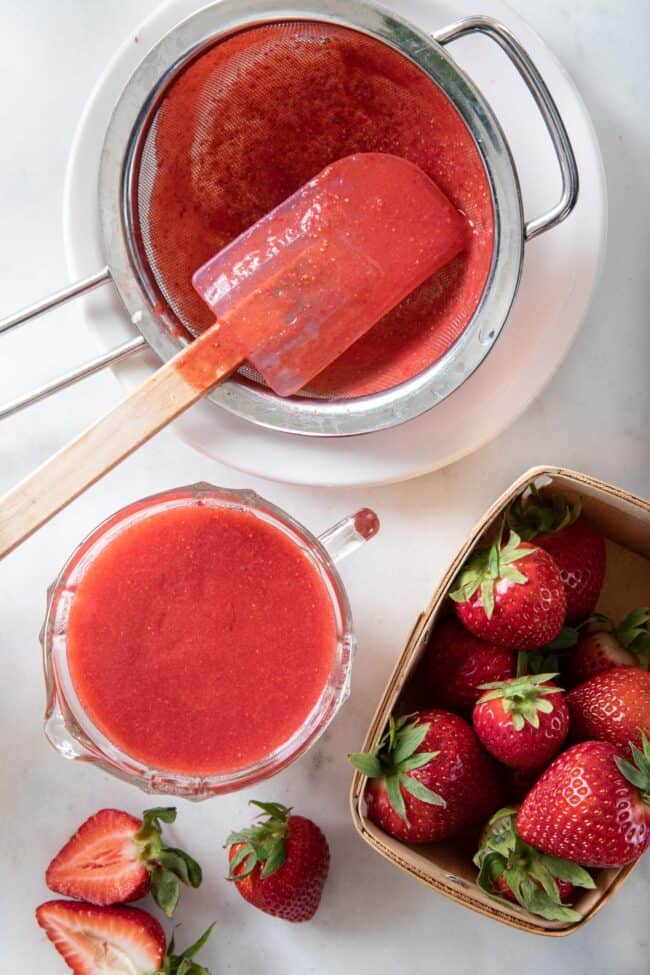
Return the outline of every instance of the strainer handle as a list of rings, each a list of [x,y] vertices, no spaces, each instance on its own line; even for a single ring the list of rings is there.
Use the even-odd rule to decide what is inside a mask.
[[[0,421],[109,366],[144,348],[147,342],[141,337],[136,337],[60,375],[53,380],[34,388],[28,392],[0,405]],[[13,315],[0,319],[0,335],[28,322],[45,313],[95,289],[111,280],[109,268],[105,267],[99,271],[22,309]]]
[[[137,336],[60,375],[54,379],[34,388],[30,391],[0,405],[0,420],[8,417],[104,369],[125,359],[134,353],[142,350],[148,346],[143,337]]]
[[[506,54],[526,84],[541,114],[549,133],[560,168],[562,180],[562,194],[558,203],[544,214],[524,223],[524,238],[528,240],[556,226],[570,214],[576,204],[579,188],[578,170],[572,146],[557,106],[539,71],[525,49],[506,26],[491,18],[482,16],[472,16],[464,19],[435,32],[432,36],[437,43],[443,45],[472,33],[482,33],[496,42]]]
[[[77,297],[89,292],[111,280],[109,268],[105,267],[94,274],[48,296],[22,309],[18,312],[0,320],[0,335],[33,319]]]

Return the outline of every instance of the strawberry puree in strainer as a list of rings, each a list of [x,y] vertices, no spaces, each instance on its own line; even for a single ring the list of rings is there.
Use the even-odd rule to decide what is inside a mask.
[[[145,146],[140,189],[140,208],[145,246],[164,298],[183,324],[196,335],[212,325],[213,317],[192,288],[192,274],[206,261],[332,161],[357,152],[386,152],[405,157],[420,166],[467,218],[472,231],[466,251],[424,283],[312,382],[306,391],[331,398],[358,396],[386,389],[422,371],[450,348],[470,320],[486,281],[492,254],[492,204],[486,173],[470,133],[446,95],[412,63],[391,48],[356,31],[322,24],[295,23],[270,25],[245,31],[214,46],[188,67],[163,98]]]

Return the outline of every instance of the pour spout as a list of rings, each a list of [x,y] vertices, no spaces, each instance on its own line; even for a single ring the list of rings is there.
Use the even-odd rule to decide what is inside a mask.
[[[363,508],[352,514],[342,519],[319,536],[319,540],[327,550],[332,560],[336,563],[347,557],[378,533],[380,526],[380,522],[376,513],[368,508]]]

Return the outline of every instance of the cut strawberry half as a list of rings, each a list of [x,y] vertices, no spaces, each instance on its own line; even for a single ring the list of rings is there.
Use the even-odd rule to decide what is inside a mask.
[[[105,907],[65,900],[53,900],[40,905],[36,911],[36,920],[75,975],[171,975],[210,975],[206,968],[191,960],[206,942],[212,930],[212,926],[191,946],[179,955],[175,955],[173,938],[166,954],[166,938],[160,923],[149,914],[137,908],[127,907]]]
[[[86,820],[50,863],[46,873],[46,883],[52,891],[100,906],[118,904],[139,899],[149,892],[167,916],[171,917],[179,900],[181,883],[197,888],[202,878],[200,865],[184,851],[163,845],[159,823],[173,823],[176,817],[175,808],[155,808],[145,812],[141,820],[119,810],[103,809]]]

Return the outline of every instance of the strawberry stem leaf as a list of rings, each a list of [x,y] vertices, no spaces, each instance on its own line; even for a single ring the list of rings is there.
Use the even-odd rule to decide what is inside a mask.
[[[135,835],[134,840],[139,859],[143,863],[150,875],[151,891],[154,900],[168,917],[172,917],[180,896],[180,882],[197,889],[203,880],[200,865],[186,852],[177,848],[167,847],[162,841],[160,823],[172,824],[176,818],[176,809],[172,807],[157,807],[144,811],[142,819],[142,825]]]
[[[479,870],[476,882],[480,889],[494,899],[504,903],[510,903],[499,891],[499,885],[504,882],[515,897],[516,902],[530,912],[547,919],[574,922],[582,919],[579,913],[562,903],[558,883],[562,880],[587,889],[593,889],[595,885],[593,879],[584,868],[565,860],[543,854],[527,844],[516,831],[515,820],[517,812],[516,807],[505,807],[493,815],[487,825],[473,861]]]
[[[280,870],[286,860],[286,838],[289,826],[291,808],[278,803],[264,803],[253,800],[249,803],[258,807],[262,811],[254,818],[263,820],[250,827],[230,834],[226,841],[226,846],[241,845],[230,860],[228,880],[238,882],[250,875],[259,864],[261,877],[266,878]]]
[[[407,814],[406,807],[400,786],[399,774],[394,774],[386,777],[385,782],[387,792],[390,804],[393,809],[408,826],[409,822]]]
[[[632,763],[618,756],[613,757],[617,767],[623,776],[640,790],[642,799],[645,803],[650,804],[650,743],[646,736],[642,733],[642,748],[638,748],[635,743],[630,742],[630,749],[633,761]]]
[[[504,524],[502,519],[497,537],[489,549],[483,549],[471,557],[457,575],[453,588],[448,594],[454,602],[466,602],[480,589],[481,604],[488,618],[492,617],[494,610],[494,586],[499,579],[505,578],[519,585],[526,583],[528,578],[513,564],[532,554],[535,550],[531,548],[521,548],[521,537],[515,531],[510,530],[507,543],[502,544],[502,535]]]
[[[547,699],[551,694],[561,693],[562,689],[548,682],[559,675],[555,673],[544,673],[540,674],[527,674],[504,681],[491,682],[479,685],[479,689],[486,692],[479,697],[478,705],[500,699],[504,713],[511,715],[512,725],[515,731],[522,731],[526,722],[534,728],[539,728],[539,712],[549,714],[553,712],[553,703]]]
[[[399,773],[399,781],[403,787],[416,798],[430,805],[434,805],[443,807],[447,804],[440,796],[428,788],[419,780],[404,773]]]
[[[383,767],[379,759],[375,754],[357,753],[352,753],[347,756],[349,760],[357,770],[361,772],[369,778],[380,778],[383,774]]]
[[[154,975],[210,975],[208,969],[193,961],[194,955],[198,953],[208,940],[216,922],[213,922],[197,941],[178,955],[175,954],[175,940],[173,934],[171,939],[161,969]]]
[[[582,509],[580,498],[571,506],[563,497],[556,495],[543,495],[533,483],[511,505],[507,512],[507,522],[510,528],[516,530],[524,540],[530,541],[540,534],[556,533],[573,524],[579,517]]]
[[[634,610],[614,628],[614,634],[623,647],[637,656],[639,666],[646,670],[650,667],[650,607],[641,607]]]
[[[396,720],[391,715],[388,728],[372,753],[352,753],[347,756],[353,766],[369,778],[383,779],[392,808],[408,826],[407,812],[404,797],[404,791],[427,804],[445,806],[445,800],[428,788],[417,778],[409,774],[436,760],[439,752],[422,752],[418,751],[428,733],[430,726],[429,722],[420,722],[417,715],[405,715]]]

